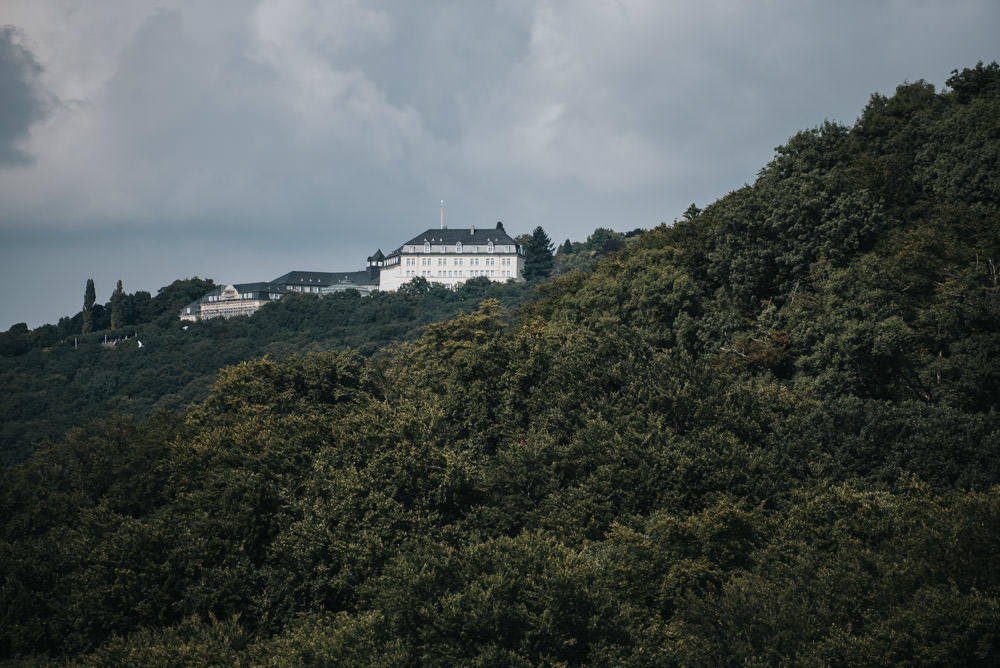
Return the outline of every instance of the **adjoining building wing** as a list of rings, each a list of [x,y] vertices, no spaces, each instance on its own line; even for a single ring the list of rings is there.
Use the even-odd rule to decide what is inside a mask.
[[[369,270],[349,272],[321,272],[293,271],[273,280],[272,283],[282,285],[288,292],[296,292],[320,294],[326,294],[354,289],[364,294],[368,294],[379,287],[377,274],[374,278]]]

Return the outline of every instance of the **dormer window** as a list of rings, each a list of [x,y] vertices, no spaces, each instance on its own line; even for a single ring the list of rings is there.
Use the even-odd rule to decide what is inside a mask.
[[[430,253],[431,249],[431,245],[429,241],[425,241],[424,246],[424,252],[426,253]]]
[[[461,253],[462,251],[462,244],[459,240],[456,244],[456,253]]]
[[[494,251],[494,243],[490,240],[487,245],[487,252],[489,253],[493,253]]]

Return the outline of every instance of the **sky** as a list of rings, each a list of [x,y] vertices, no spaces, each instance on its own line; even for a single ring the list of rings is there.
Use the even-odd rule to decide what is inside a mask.
[[[80,311],[87,278],[94,278],[99,302],[108,301],[118,279],[128,292],[155,291],[178,278],[201,277],[224,283],[270,280],[290,270],[355,271],[380,247],[385,253],[440,222],[441,199],[449,228],[503,224],[513,236],[542,226],[555,243],[583,240],[597,227],[628,231],[678,219],[692,202],[701,207],[752,181],[790,136],[829,120],[851,125],[875,92],[890,96],[899,84],[924,79],[941,89],[952,70],[1000,59],[1000,3],[995,0],[762,0],[758,1],[560,0],[473,2],[466,0],[159,0],[2,0],[0,18],[0,330],[22,321],[33,328]]]

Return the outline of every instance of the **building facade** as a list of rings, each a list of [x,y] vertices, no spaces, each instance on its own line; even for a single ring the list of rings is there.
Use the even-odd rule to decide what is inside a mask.
[[[383,255],[379,249],[369,260],[369,268],[379,270],[379,290],[392,291],[417,277],[422,277],[431,283],[439,283],[448,288],[456,288],[471,278],[482,277],[499,282],[522,281],[525,253],[522,245],[508,235],[499,223],[496,228],[430,229],[408,241],[388,255]]]
[[[252,314],[266,303],[279,299],[288,293],[283,286],[272,283],[249,283],[247,284],[232,284],[219,287],[181,309],[180,319],[186,321],[195,321],[220,317],[232,317]]]

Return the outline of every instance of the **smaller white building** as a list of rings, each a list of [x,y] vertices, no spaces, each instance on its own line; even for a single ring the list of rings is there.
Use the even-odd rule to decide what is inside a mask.
[[[184,321],[195,321],[221,317],[227,318],[244,315],[251,315],[268,302],[277,300],[287,294],[287,290],[282,285],[260,282],[244,284],[231,284],[218,287],[199,299],[182,308],[180,319]]]
[[[219,287],[183,308],[180,315],[181,320],[195,321],[221,317],[231,317],[253,314],[266,303],[277,300],[292,292],[323,295],[351,290],[367,295],[378,288],[378,272],[371,270],[351,272],[323,272],[293,271],[266,283],[233,284]]]
[[[393,291],[417,277],[422,277],[431,283],[439,283],[448,288],[456,288],[471,278],[484,277],[495,282],[523,281],[524,248],[505,232],[500,223],[494,228],[430,229],[408,241],[388,255],[383,255],[381,249],[368,259],[370,269],[379,269],[379,291]]]

